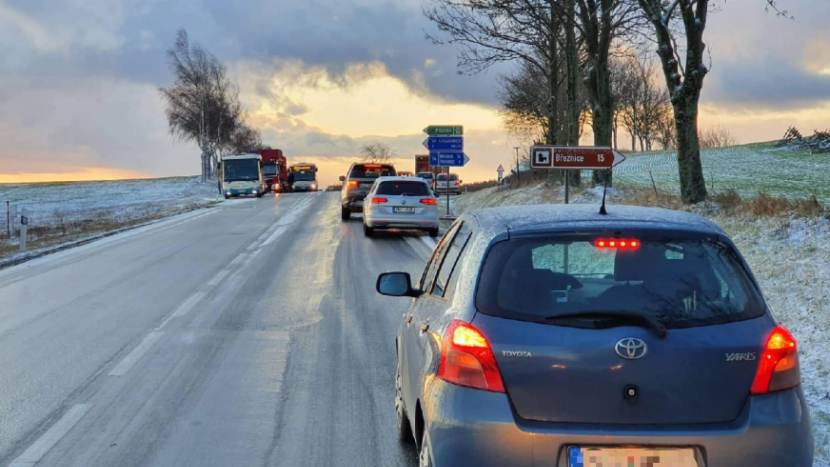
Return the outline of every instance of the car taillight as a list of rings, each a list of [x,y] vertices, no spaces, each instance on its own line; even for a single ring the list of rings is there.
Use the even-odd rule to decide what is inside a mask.
[[[351,187],[354,187],[359,185],[359,182],[354,180],[350,180],[347,185]]]
[[[460,185],[460,183],[457,179],[455,182],[455,185]]]
[[[438,377],[443,380],[458,385],[478,389],[496,392],[505,392],[504,386],[496,360],[489,343],[482,333],[472,326],[459,320],[454,320],[448,327],[443,340]]]
[[[437,203],[436,199],[434,198],[424,198],[420,200],[421,205],[422,204],[429,205],[436,205]]]
[[[751,389],[752,394],[756,395],[765,394],[786,390],[799,386],[801,382],[797,348],[797,343],[790,333],[783,326],[778,325],[769,337],[764,350],[761,356],[758,368]]]
[[[373,205],[374,204],[384,204],[388,202],[388,200],[387,198],[379,197],[373,197],[371,201]]]

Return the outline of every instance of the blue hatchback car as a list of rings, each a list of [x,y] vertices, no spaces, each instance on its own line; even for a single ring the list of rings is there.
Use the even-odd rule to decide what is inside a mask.
[[[808,408],[801,389],[797,345],[792,335],[774,319],[748,266],[726,234],[714,224],[689,213],[648,208],[612,206],[604,216],[588,205],[550,205],[479,210],[462,215],[439,243],[420,278],[414,285],[406,273],[385,273],[378,278],[377,290],[384,295],[412,297],[397,337],[396,405],[399,437],[416,442],[421,466],[454,467],[586,467],[591,466],[810,467],[813,460],[813,441]]]

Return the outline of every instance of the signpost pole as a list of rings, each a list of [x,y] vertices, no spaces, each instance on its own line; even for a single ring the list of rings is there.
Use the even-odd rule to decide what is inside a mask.
[[[564,171],[565,181],[565,204],[569,204],[569,175],[568,171]]]
[[[28,215],[27,217],[28,212],[26,207],[21,208],[21,219],[20,242],[20,251],[25,253],[26,249],[27,238],[28,220]]]
[[[9,238],[11,238],[11,226],[10,205],[10,201],[6,201],[7,213],[6,211],[7,217],[7,233]]]
[[[450,189],[449,191],[450,185],[450,169],[449,165],[446,169],[447,186],[446,209],[446,216],[450,217]]]

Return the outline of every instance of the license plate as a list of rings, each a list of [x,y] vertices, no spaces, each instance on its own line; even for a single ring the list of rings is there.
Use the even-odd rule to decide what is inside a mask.
[[[392,212],[399,213],[413,213],[415,212],[415,208],[413,207],[394,207]]]
[[[370,188],[374,185],[371,183],[361,183],[359,186],[362,188]]]
[[[642,466],[665,467],[698,467],[693,448],[614,448],[592,447],[569,447],[569,467],[608,467],[629,466],[638,467]]]

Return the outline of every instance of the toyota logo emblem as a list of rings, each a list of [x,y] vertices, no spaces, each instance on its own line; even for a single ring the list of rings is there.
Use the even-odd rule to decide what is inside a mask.
[[[405,205],[406,204],[406,200],[402,200],[402,205]]]
[[[623,358],[632,360],[641,358],[647,354],[647,346],[645,342],[640,339],[634,338],[624,338],[616,343],[615,350],[618,355]]]

